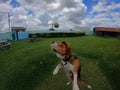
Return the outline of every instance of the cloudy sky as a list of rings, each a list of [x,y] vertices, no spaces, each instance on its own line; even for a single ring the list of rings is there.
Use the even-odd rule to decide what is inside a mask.
[[[9,27],[8,24],[8,13],[6,12],[10,12],[10,15],[11,27],[24,27],[28,28],[28,30],[42,29],[46,29],[50,28],[51,24],[56,21],[60,23],[60,29],[65,28],[74,28],[75,26],[88,27],[100,26],[111,27],[120,27],[120,0],[0,0],[0,32],[7,32]]]

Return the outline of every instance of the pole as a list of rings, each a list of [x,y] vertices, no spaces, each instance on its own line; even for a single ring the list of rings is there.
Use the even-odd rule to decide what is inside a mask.
[[[10,13],[8,11],[8,20],[9,32],[11,31],[10,22]]]

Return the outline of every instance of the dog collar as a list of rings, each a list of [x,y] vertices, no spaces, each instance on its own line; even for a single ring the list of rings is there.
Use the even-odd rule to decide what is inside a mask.
[[[68,57],[66,57],[62,60],[66,63],[64,65],[68,64],[67,63],[67,61],[71,60],[74,56],[74,54],[72,54]]]

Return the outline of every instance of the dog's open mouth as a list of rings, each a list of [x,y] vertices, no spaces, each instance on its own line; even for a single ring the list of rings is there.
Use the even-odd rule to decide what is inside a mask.
[[[58,52],[54,49],[53,50],[54,52]]]

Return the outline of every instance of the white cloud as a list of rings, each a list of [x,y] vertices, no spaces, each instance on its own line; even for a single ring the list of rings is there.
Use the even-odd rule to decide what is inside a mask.
[[[112,27],[116,27],[117,25],[117,27],[120,25],[119,21],[120,23],[120,18],[119,20],[120,16],[120,13],[115,11],[115,9],[116,9],[120,8],[120,4],[118,3],[111,2],[111,4],[109,1],[110,4],[107,3],[107,0],[103,1],[105,0],[101,1],[99,1],[97,5],[93,6],[92,9],[85,18],[85,19],[82,20],[85,22],[86,26],[99,26]]]
[[[98,12],[96,13],[104,12],[108,12],[113,10],[114,11],[116,9],[120,9],[120,3],[116,3],[112,2],[109,4],[106,2],[108,1],[104,2],[106,1],[102,2],[98,2],[98,4],[92,7],[92,9],[91,13]]]
[[[11,25],[12,27],[17,26],[21,26],[25,27],[30,28],[32,27],[33,29],[37,27],[38,28],[42,28],[44,27],[49,28],[49,26],[48,24],[52,22],[57,21],[61,24],[60,27],[61,28],[66,28],[73,25],[81,23],[81,20],[83,16],[86,11],[87,7],[82,3],[82,0],[17,0],[18,3],[20,3],[20,6],[16,7],[12,7],[10,3],[12,1],[10,0],[9,1],[0,3],[0,7],[4,9],[1,10],[5,10],[11,12]],[[6,23],[7,25],[7,22]]]
[[[2,0],[0,3],[0,12],[8,12],[12,10],[12,5],[11,7],[10,2],[11,0],[8,1],[7,0],[5,4]]]
[[[120,8],[120,4],[112,2],[109,4],[107,4],[107,1],[111,2],[110,1],[111,0],[100,0],[97,5],[95,5],[93,6],[91,11],[83,18],[87,10],[87,6],[83,3],[83,0],[16,0],[19,4],[20,2],[20,7],[18,4],[18,7],[14,7],[9,3],[13,0],[6,0],[6,2],[2,0],[1,2],[0,0],[0,12],[4,11],[7,12],[11,12],[11,25],[12,27],[17,26],[21,26],[25,27],[29,29],[42,29],[46,28],[47,29],[49,28],[49,24],[53,23],[54,21],[58,21],[60,24],[60,28],[71,28],[77,25],[77,26],[81,25],[82,26],[109,26],[120,25],[119,23],[120,21],[120,14],[114,11],[119,8]],[[7,14],[3,17],[4,16],[0,14],[0,27],[2,31],[9,31],[7,30],[8,26],[8,18]]]
[[[2,1],[0,1],[0,31],[2,32],[7,31],[8,32],[9,31],[8,20],[8,11],[9,13],[12,9],[12,6],[10,5],[10,1],[6,1],[6,3],[5,3]]]
[[[42,22],[43,24],[47,23],[51,20],[56,21],[60,21],[64,22],[64,20],[69,20],[65,22],[69,22],[80,23],[80,21],[86,11],[87,8],[86,7],[82,2],[82,0],[35,0],[34,2],[31,0],[30,1],[26,0],[18,0],[20,3],[28,9],[33,10],[33,11],[35,14],[35,16],[33,16],[38,18],[39,16],[39,18]],[[66,19],[61,20],[59,19],[62,19],[63,16],[64,18],[64,15]],[[75,16],[76,18],[73,17]],[[40,13],[42,14],[39,14]]]

